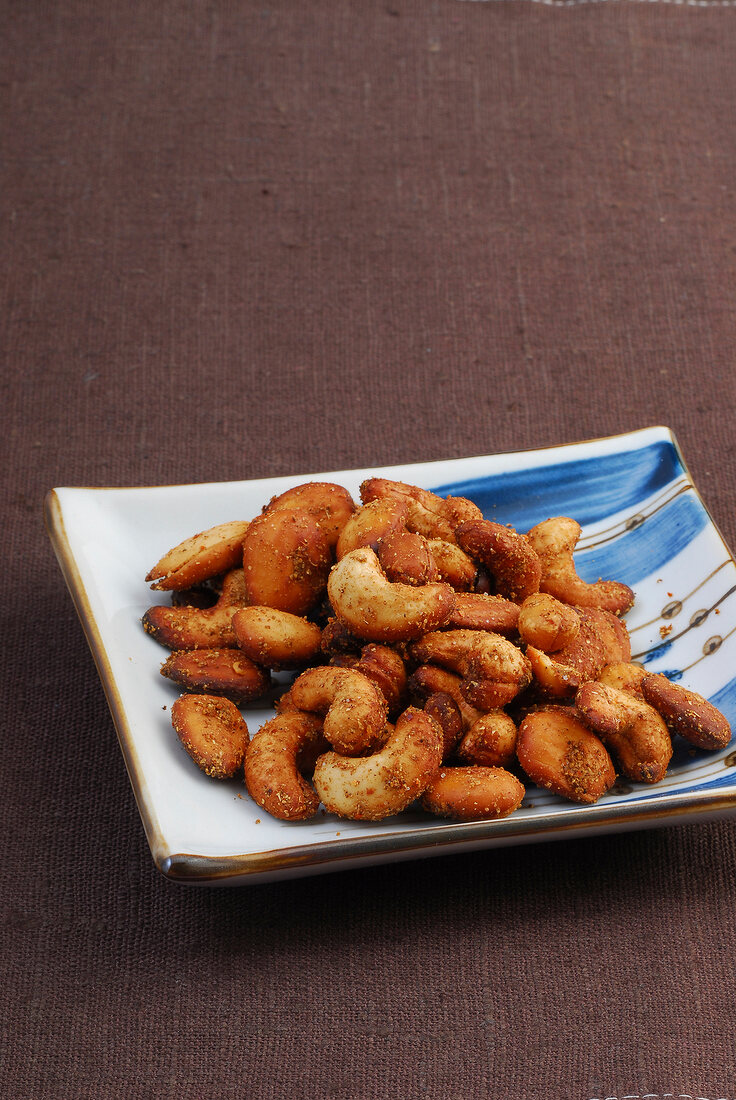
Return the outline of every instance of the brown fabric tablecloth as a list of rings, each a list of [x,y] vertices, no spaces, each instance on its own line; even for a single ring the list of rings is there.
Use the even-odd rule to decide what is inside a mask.
[[[554,3],[390,0],[370,3],[8,3],[2,6],[3,52],[2,503],[4,541],[2,820],[3,872],[0,1095],[12,1098],[426,1098],[441,1100],[590,1100],[595,1097],[735,1097],[736,824],[725,821],[420,861],[248,888],[199,890],[169,883],[154,870],[96,670],[42,525],[42,497],[54,485],[145,485],[258,477],[542,447],[664,423],[675,430],[696,482],[730,545],[735,546],[736,8],[733,3]]]

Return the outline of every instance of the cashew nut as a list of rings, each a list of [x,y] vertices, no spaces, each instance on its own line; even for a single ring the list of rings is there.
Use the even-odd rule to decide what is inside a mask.
[[[478,570],[474,561],[457,545],[441,539],[426,539],[432,557],[437,574],[436,579],[448,583],[458,592],[467,592],[472,588],[475,582]]]
[[[317,814],[320,800],[310,783],[301,773],[305,756],[312,756],[315,750],[324,746],[321,731],[321,723],[316,716],[289,710],[266,722],[255,734],[246,751],[244,772],[247,789],[253,799],[271,815],[282,820],[305,820]]]
[[[646,702],[618,689],[596,682],[582,684],[576,695],[576,705],[585,721],[614,753],[624,774],[636,782],[651,784],[658,782],[664,777],[672,755],[672,743],[666,724],[657,711]]]
[[[549,655],[531,645],[526,646],[526,655],[531,664],[535,680],[547,695],[559,698],[572,697],[583,682],[596,679],[604,667],[609,664],[628,661],[631,654],[628,633],[624,623],[612,613],[596,608],[573,609],[579,618],[579,630],[576,639],[553,655]]]
[[[151,587],[158,590],[179,590],[188,588],[214,576],[227,572],[240,564],[242,543],[249,525],[248,521],[234,521],[218,525],[188,538],[165,554],[149,572],[145,579],[152,582]]]
[[[641,689],[644,699],[657,710],[672,733],[677,733],[695,746],[708,750],[717,750],[727,746],[731,739],[731,727],[725,716],[702,695],[669,680],[663,674],[648,674],[641,679]]]
[[[335,616],[330,616],[322,630],[321,650],[328,657],[346,654],[353,655],[357,654],[364,643],[364,639],[359,638],[351,632],[348,626]]]
[[[449,670],[428,663],[414,670],[407,682],[410,698],[416,703],[424,706],[431,695],[437,693],[449,694],[457,706],[463,722],[463,729],[468,730],[482,716],[482,712],[469,704],[461,692],[462,678]]]
[[[396,583],[402,583],[414,586],[425,585],[437,579],[437,569],[426,539],[422,536],[404,529],[393,532],[380,541],[377,548],[377,555],[381,566],[389,581]]]
[[[324,715],[324,735],[336,751],[346,756],[352,756],[373,750],[384,742],[388,707],[385,699],[376,684],[362,673],[349,669],[323,666],[306,670],[294,681],[289,692],[289,704],[297,709]]]
[[[554,596],[563,602],[582,607],[594,607],[604,609],[616,614],[622,614],[631,607],[634,601],[634,594],[630,586],[611,580],[599,580],[593,583],[584,582],[577,574],[573,558],[573,552],[581,533],[580,524],[568,517],[554,517],[539,523],[527,533],[527,538],[539,557],[542,570],[540,590]]]
[[[460,766],[456,767],[441,768],[422,796],[422,807],[434,815],[464,820],[500,819],[519,809],[525,794],[524,786],[514,775],[502,768],[477,766]]]
[[[263,509],[263,514],[280,510],[297,510],[306,512],[313,517],[322,531],[330,547],[335,547],[342,530],[355,511],[356,506],[349,492],[343,487],[337,484],[322,482],[309,482],[291,488],[279,495],[272,498]]]
[[[514,759],[517,740],[517,727],[512,718],[505,712],[499,709],[487,713],[478,718],[463,737],[457,747],[456,756],[463,764],[496,767],[508,767]]]
[[[320,627],[299,616],[273,608],[258,606],[249,606],[234,612],[232,626],[237,645],[250,659],[263,667],[275,669],[292,669],[302,667],[311,661],[321,651],[322,633]]]
[[[404,662],[398,653],[389,647],[374,643],[369,643],[363,647],[354,668],[373,681],[382,693],[387,702],[390,715],[398,713],[404,698],[407,681],[407,676]]]
[[[463,550],[488,569],[495,581],[497,594],[519,603],[539,590],[541,567],[535,551],[526,536],[510,528],[489,520],[478,519],[461,524],[455,531],[457,542]]]
[[[171,708],[172,725],[184,747],[200,769],[212,778],[221,779],[231,779],[242,767],[249,736],[247,724],[235,704],[226,699],[201,694],[197,695],[183,695],[175,701]]]
[[[539,592],[530,596],[520,606],[518,618],[518,631],[522,641],[546,653],[562,650],[571,645],[577,637],[580,629],[580,618],[575,609],[548,594]]]
[[[155,605],[147,610],[142,619],[143,629],[159,643],[171,649],[185,649],[234,647],[236,643],[232,622],[234,612],[248,603],[242,569],[233,569],[223,579],[222,590],[217,602],[209,608]]]
[[[552,705],[530,712],[520,724],[516,749],[517,757],[524,771],[534,783],[571,801],[588,804],[596,802],[615,783],[615,772],[610,756],[600,739],[584,724],[575,708]]]
[[[172,653],[160,668],[161,674],[189,691],[224,696],[236,703],[244,703],[261,697],[270,689],[271,681],[268,672],[257,665],[237,649],[209,649],[183,650]]]
[[[487,593],[469,592],[458,592],[453,610],[445,626],[454,628],[489,631],[509,637],[517,633],[520,605],[503,597]]]
[[[473,706],[484,712],[507,705],[531,680],[531,665],[522,652],[507,639],[490,631],[450,630],[429,633],[411,647],[412,656],[419,662],[438,664],[460,674],[462,678],[461,691],[466,700]]]
[[[648,675],[646,670],[643,666],[627,661],[622,661],[607,664],[596,678],[602,684],[624,691],[629,694],[643,698],[641,686],[644,678]]]
[[[314,787],[328,811],[354,820],[380,820],[401,812],[425,790],[440,766],[442,754],[442,736],[439,726],[428,714],[411,707],[399,716],[395,727],[382,749],[370,756],[351,758],[330,751],[318,758],[313,778]]]
[[[448,585],[440,583],[427,584],[418,587],[390,582],[382,571],[376,554],[370,548],[359,548],[346,555],[331,570],[327,587],[329,599],[336,614],[355,635],[369,641],[393,642],[413,639],[443,624],[451,613],[455,600],[454,590]]]
[[[338,561],[352,550],[367,547],[376,550],[379,542],[393,532],[404,528],[409,513],[405,502],[386,497],[374,500],[357,509],[342,529],[336,546],[336,557]]]
[[[442,732],[443,740],[443,761],[449,757],[456,747],[463,733],[463,720],[459,707],[450,694],[443,692],[434,692],[428,696],[422,709],[436,721]]]
[[[299,615],[305,614],[317,601],[324,591],[332,559],[329,544],[318,523],[308,512],[276,509],[262,514],[252,521],[243,541],[243,565],[246,589],[250,603],[272,607]]]
[[[482,518],[482,513],[476,505],[465,498],[443,498],[425,489],[401,482],[378,478],[372,478],[363,482],[360,488],[361,499],[364,503],[387,498],[404,502],[408,509],[407,528],[428,538],[438,538],[451,543],[456,541],[454,531],[459,524],[469,519]]]

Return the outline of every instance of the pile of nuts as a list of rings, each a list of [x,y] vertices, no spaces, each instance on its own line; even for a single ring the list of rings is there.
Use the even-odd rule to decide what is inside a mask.
[[[160,671],[185,691],[172,706],[172,724],[196,765],[215,780],[242,776],[252,799],[282,821],[307,819],[324,809],[347,819],[379,820],[401,812],[418,799],[428,813],[463,820],[502,818],[520,807],[529,781],[576,803],[593,803],[614,785],[617,770],[636,783],[656,784],[667,773],[674,734],[702,749],[722,749],[732,734],[725,716],[700,695],[634,663],[623,615],[635,600],[631,588],[615,580],[584,581],[576,573],[573,553],[582,528],[570,517],[547,518],[525,534],[487,519],[469,499],[439,495],[401,482],[372,477],[361,485],[359,506],[343,486],[315,481],[300,485],[272,499],[254,520],[228,522],[196,535],[165,554],[145,578],[156,589],[173,593],[172,606],[154,605],[142,618],[146,632],[172,651]],[[252,735],[240,708],[257,700],[273,702],[276,714]],[[271,674],[286,670],[294,677],[278,694]]]

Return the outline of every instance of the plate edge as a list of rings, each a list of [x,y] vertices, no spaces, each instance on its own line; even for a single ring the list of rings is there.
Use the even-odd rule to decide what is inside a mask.
[[[124,706],[89,601],[66,530],[62,506],[56,489],[50,489],[44,498],[43,507],[44,524],[82,628],[102,685],[128,775],[154,863],[161,868],[170,854],[156,816],[151,807],[140,763],[133,747],[133,738],[126,719]]]
[[[245,884],[293,874],[316,874],[338,869],[342,863],[371,865],[397,858],[451,855],[456,848],[488,849],[514,843],[534,843],[565,839],[577,835],[600,835],[629,829],[654,828],[666,824],[686,823],[695,814],[702,823],[705,818],[736,816],[736,783],[730,794],[691,792],[669,796],[665,804],[660,800],[644,805],[640,802],[621,805],[614,820],[604,805],[593,807],[572,821],[558,819],[570,811],[566,808],[544,819],[525,822],[511,816],[503,821],[479,823],[446,822],[412,837],[397,833],[383,837],[353,837],[348,840],[324,842],[312,846],[238,856],[213,857],[181,852],[171,854],[157,865],[164,877],[182,885],[211,884],[227,885],[229,880],[240,879]],[[489,824],[493,826],[492,834],[483,828]]]

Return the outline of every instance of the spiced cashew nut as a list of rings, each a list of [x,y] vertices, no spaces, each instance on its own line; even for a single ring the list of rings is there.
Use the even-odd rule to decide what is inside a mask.
[[[410,706],[399,717],[395,727],[383,748],[369,756],[357,758],[346,757],[329,751],[318,758],[313,778],[314,787],[328,811],[345,818],[357,820],[380,820],[401,812],[425,790],[441,765],[443,737],[439,727],[431,716]]]
[[[505,711],[498,709],[484,714],[476,720],[457,745],[456,756],[463,764],[497,767],[508,767],[514,759],[518,737],[516,724]]]
[[[580,629],[580,617],[574,608],[545,593],[540,592],[530,596],[524,601],[519,609],[517,627],[522,641],[546,653],[556,652],[570,646],[578,636]]]
[[[438,580],[437,568],[427,540],[423,536],[405,529],[399,529],[380,541],[376,551],[381,567],[390,581],[416,586],[421,586]]]
[[[518,760],[525,773],[537,785],[576,803],[590,804],[595,802],[615,783],[615,771],[610,757],[603,743],[584,723],[574,707],[550,705],[531,712],[520,723],[516,748]]]
[[[376,550],[380,541],[394,532],[405,528],[408,512],[407,505],[402,501],[387,497],[374,500],[358,508],[348,520],[340,533],[336,548],[336,557],[338,561],[351,551],[366,546]]]
[[[226,699],[203,694],[187,695],[178,698],[171,707],[172,725],[184,747],[200,769],[213,779],[230,779],[242,768],[245,753],[249,740],[247,723],[234,703]]]
[[[659,782],[664,776],[672,756],[672,744],[668,729],[659,713],[645,701],[618,689],[596,682],[589,682],[581,686],[577,693],[575,702],[585,721],[615,755],[624,774],[636,782],[651,784]]]
[[[574,639],[561,649],[549,654],[533,645],[526,645],[526,655],[531,664],[536,681],[547,695],[558,698],[572,697],[580,685],[589,680],[595,680],[607,664],[629,661],[631,654],[630,639],[624,622],[612,613],[601,608],[571,608],[580,621],[578,631]]]
[[[442,731],[443,743],[443,763],[451,756],[463,734],[463,719],[459,708],[452,696],[445,692],[439,691],[429,695],[422,709],[436,721]]]
[[[304,756],[310,754],[322,744],[321,722],[316,716],[296,711],[286,711],[267,722],[256,732],[246,750],[244,774],[246,786],[251,797],[272,816],[282,820],[304,820],[314,816],[319,808],[319,798],[310,783],[301,773],[300,767]]]
[[[190,692],[224,696],[238,705],[264,697],[271,686],[269,671],[258,666],[236,648],[203,649],[183,650],[173,652],[161,666],[160,671],[162,675]]]
[[[708,750],[716,750],[726,747],[731,739],[731,727],[725,716],[702,695],[669,680],[663,674],[648,674],[641,679],[640,688],[645,700],[658,711],[672,733],[677,733],[696,746]]]
[[[259,606],[249,606],[236,611],[232,619],[232,627],[238,647],[252,660],[263,667],[275,669],[290,669],[302,667],[311,661],[321,651],[322,633],[321,628],[302,617],[274,608]]]
[[[518,604],[498,595],[476,592],[457,592],[455,606],[446,624],[447,627],[488,631],[510,637],[517,635],[520,609]]]
[[[248,521],[233,521],[218,525],[188,538],[166,553],[147,574],[146,581],[152,582],[151,587],[158,590],[183,590],[236,567],[240,562],[242,554],[241,546],[249,525]]]
[[[498,594],[519,603],[540,589],[541,566],[534,548],[527,537],[504,525],[482,518],[462,523],[455,531],[457,542],[464,551],[488,569],[494,580]]]
[[[355,635],[368,641],[389,642],[412,640],[440,626],[448,619],[455,602],[455,592],[449,585],[442,583],[425,584],[417,587],[400,583],[391,583],[382,570],[377,556],[370,548],[364,547],[350,552],[332,568],[327,585],[328,596],[335,613]]]
[[[329,545],[334,548],[337,543],[342,530],[355,511],[356,506],[349,492],[343,486],[326,482],[308,482],[293,487],[272,498],[263,509],[263,513],[296,510],[307,512],[315,520],[325,536]]]
[[[411,647],[412,656],[419,662],[438,664],[462,675],[461,691],[466,700],[481,711],[496,709],[510,703],[531,680],[531,665],[521,651],[507,639],[489,631],[454,630],[430,632]]]
[[[470,592],[475,583],[478,572],[475,562],[457,545],[441,539],[426,539],[431,554],[437,574],[436,579],[447,582],[458,592]]]
[[[634,601],[634,592],[628,585],[612,580],[601,580],[591,583],[584,581],[578,576],[573,558],[573,552],[582,530],[578,522],[568,517],[554,517],[537,524],[527,534],[527,539],[536,552],[541,563],[540,590],[554,596],[563,602],[581,607],[592,607],[604,609],[618,615],[622,614],[630,608]]]
[[[332,657],[330,662],[332,666],[354,669],[371,679],[381,691],[388,705],[390,716],[395,716],[402,710],[407,683],[407,675],[404,662],[399,654],[390,647],[376,643],[368,643],[361,648],[359,656],[343,654]]]
[[[207,608],[188,606],[176,606],[156,605],[148,609],[142,617],[143,629],[159,643],[173,650],[185,650],[215,647],[234,647],[236,643],[232,622],[235,611],[248,603],[242,569],[233,569],[224,576],[221,593],[214,606]]]
[[[246,590],[251,604],[272,607],[298,615],[304,615],[323,595],[332,558],[330,545],[317,519],[307,511],[273,509],[258,516],[251,522],[243,541],[243,567]]]
[[[464,731],[468,731],[482,715],[481,711],[468,703],[461,691],[462,677],[453,672],[433,664],[423,664],[413,671],[407,682],[410,699],[416,705],[425,706],[429,698],[434,694],[441,693],[449,695],[458,708]]]
[[[519,808],[525,795],[525,787],[514,775],[502,768],[471,765],[441,768],[422,796],[422,807],[435,815],[469,821],[503,818]]]
[[[385,741],[388,705],[382,693],[375,683],[362,673],[351,669],[328,666],[307,669],[295,680],[288,693],[289,706],[298,710],[324,715],[324,735],[336,751],[347,757],[373,750]]]
[[[388,479],[372,478],[363,482],[360,488],[361,499],[365,503],[380,499],[391,499],[405,503],[408,509],[407,526],[409,530],[423,535],[428,538],[438,538],[451,543],[456,541],[454,531],[459,524],[466,520],[482,518],[482,511],[470,500],[460,497],[442,497],[424,488]]]

